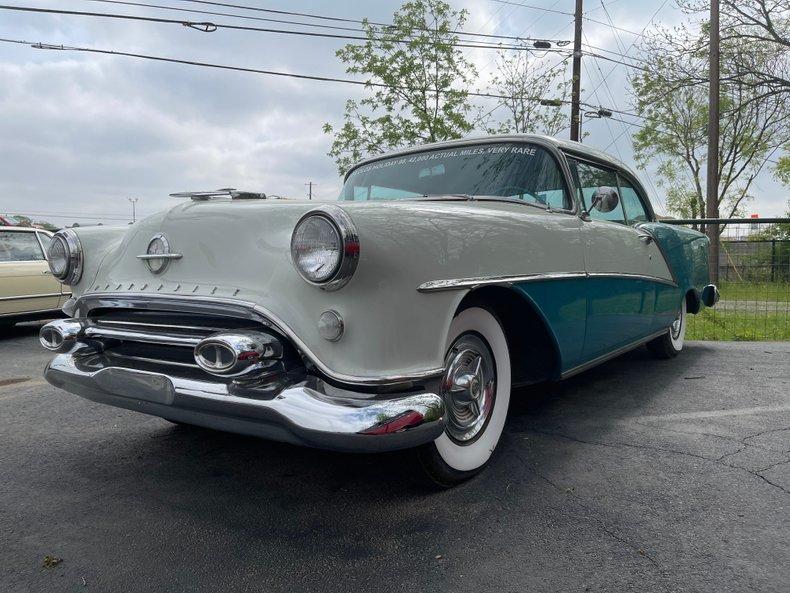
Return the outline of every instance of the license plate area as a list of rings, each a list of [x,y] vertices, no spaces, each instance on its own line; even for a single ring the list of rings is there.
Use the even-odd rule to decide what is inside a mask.
[[[174,387],[169,378],[163,375],[113,367],[99,371],[95,376],[96,383],[104,390],[114,395],[166,405],[172,405],[175,393]]]

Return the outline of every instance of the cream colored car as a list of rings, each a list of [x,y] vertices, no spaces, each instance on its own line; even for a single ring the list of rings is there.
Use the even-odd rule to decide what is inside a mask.
[[[40,319],[63,316],[59,309],[70,296],[70,291],[51,275],[46,257],[46,248],[52,236],[50,232],[39,229],[20,227],[0,227],[0,327],[25,320]]]

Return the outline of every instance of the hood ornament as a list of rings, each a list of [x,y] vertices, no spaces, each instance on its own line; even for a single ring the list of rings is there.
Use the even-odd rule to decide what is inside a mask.
[[[281,196],[267,196],[267,194],[247,191],[238,190],[234,188],[225,188],[212,191],[182,192],[171,193],[169,197],[184,198],[189,198],[198,201],[203,201],[221,197],[230,197],[233,199],[266,199],[270,197],[277,198]]]

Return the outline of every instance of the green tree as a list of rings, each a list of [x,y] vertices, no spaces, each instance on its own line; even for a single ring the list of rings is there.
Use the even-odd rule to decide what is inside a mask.
[[[706,31],[696,34],[685,27],[673,29],[661,30],[644,43],[647,70],[632,77],[631,81],[637,98],[637,113],[644,118],[643,127],[634,137],[635,158],[643,166],[657,158],[661,160],[658,170],[660,183],[668,190],[668,205],[672,211],[683,216],[704,216],[706,212],[705,174],[707,158],[708,86],[699,82],[699,74],[707,71],[707,49],[704,42]],[[749,191],[753,181],[766,164],[769,154],[788,141],[788,104],[781,94],[763,93],[754,77],[747,74],[733,76],[738,64],[731,57],[753,51],[756,41],[743,39],[730,39],[722,46],[721,67],[722,76],[720,108],[719,187],[716,206],[717,216],[730,217],[742,213],[741,208],[750,197]]]
[[[777,179],[781,181],[785,186],[790,186],[790,154],[786,154],[780,157],[774,169],[774,173]],[[790,153],[790,144],[786,144],[783,148],[784,152]]]
[[[497,59],[497,70],[491,85],[494,94],[505,96],[496,108],[502,107],[507,116],[493,123],[486,122],[483,126],[488,133],[496,134],[521,133],[539,133],[554,136],[570,125],[569,114],[562,108],[562,103],[553,101],[554,97],[566,97],[569,93],[569,83],[564,76],[568,61],[563,61],[552,66],[545,66],[542,61],[537,60],[527,51],[501,51]]]
[[[367,97],[346,102],[343,125],[337,129],[329,123],[324,124],[324,132],[334,136],[329,154],[336,162],[341,175],[355,162],[364,157],[408,145],[433,142],[461,137],[474,128],[467,118],[470,108],[467,91],[476,75],[474,67],[454,45],[459,41],[454,31],[460,30],[466,19],[466,10],[455,11],[443,0],[410,0],[394,13],[392,26],[383,27],[374,25],[365,19],[362,24],[367,40],[360,44],[348,44],[335,54],[346,64],[346,73],[366,76]]]

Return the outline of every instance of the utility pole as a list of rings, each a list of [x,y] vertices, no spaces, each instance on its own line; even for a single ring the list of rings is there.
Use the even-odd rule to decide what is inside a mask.
[[[718,174],[719,160],[719,138],[720,128],[719,115],[720,81],[719,67],[720,57],[719,20],[719,0],[711,0],[710,11],[709,82],[709,110],[708,133],[707,166],[706,218],[719,218],[718,200],[719,178]],[[707,224],[706,233],[710,241],[709,256],[710,282],[718,283],[719,259],[719,224]]]
[[[582,17],[583,5],[583,0],[576,0],[575,5],[575,11],[574,44],[572,68],[572,86],[571,109],[571,116],[570,139],[574,141],[580,141],[580,88],[581,66]]]
[[[309,200],[312,200],[312,191],[314,186],[317,185],[311,181],[305,184],[308,188],[308,192],[309,192],[308,196]]]
[[[132,207],[132,213],[133,223],[136,222],[136,203],[138,202],[139,198],[128,198],[128,201],[131,203]]]

